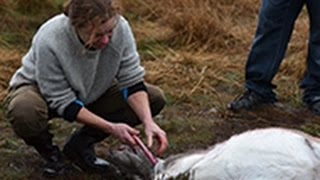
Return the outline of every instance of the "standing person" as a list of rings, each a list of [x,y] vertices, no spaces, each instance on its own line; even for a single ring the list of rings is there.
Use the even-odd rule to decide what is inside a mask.
[[[304,90],[303,101],[311,111],[320,114],[320,1],[312,0],[262,0],[262,4],[260,9],[258,25],[256,35],[249,54],[246,66],[246,84],[245,82],[246,91],[243,95],[238,97],[228,105],[228,108],[232,110],[249,109],[264,104],[271,104],[277,101],[276,95],[273,90],[276,86],[271,83],[284,57],[294,26],[295,20],[296,20],[304,5],[306,5],[308,11],[310,22],[310,28],[307,63],[307,69],[304,78],[301,82],[301,86]]]
[[[13,76],[10,82],[10,91],[5,101],[6,114],[12,125],[14,132],[29,145],[34,147],[39,154],[47,161],[44,172],[54,174],[62,174],[65,166],[63,162],[64,156],[73,161],[85,171],[107,171],[110,167],[108,162],[95,156],[94,144],[101,141],[109,135],[113,135],[123,142],[132,145],[136,145],[132,135],[138,135],[139,131],[132,127],[141,123],[143,123],[148,145],[152,146],[154,137],[158,142],[157,152],[162,153],[168,145],[166,134],[154,121],[152,117],[158,114],[163,108],[165,104],[165,98],[162,91],[157,87],[144,82],[144,70],[141,65],[134,38],[130,27],[125,18],[120,15],[112,0],[70,0],[65,5],[64,12],[50,19],[41,26],[33,38],[32,45],[28,52],[23,58],[22,65]],[[78,122],[84,124],[82,128],[73,133],[65,145],[62,153],[52,141],[53,136],[49,131],[48,121],[55,117],[61,117],[70,122]]]

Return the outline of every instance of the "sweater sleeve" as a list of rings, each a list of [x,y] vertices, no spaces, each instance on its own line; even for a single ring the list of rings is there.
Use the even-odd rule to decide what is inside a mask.
[[[72,122],[76,120],[78,114],[82,107],[84,107],[84,103],[81,100],[77,100],[73,102],[66,107],[63,114],[63,118],[66,120],[70,122]]]
[[[123,50],[121,54],[122,55],[121,62],[118,74],[117,75],[118,85],[120,89],[122,89],[127,88],[136,84],[142,81],[143,81],[144,75],[144,69],[140,64],[140,59],[139,55],[137,51],[136,43],[131,29],[127,21],[123,19],[122,18],[123,22],[122,26],[123,40]]]
[[[144,83],[145,82],[140,82],[136,84],[127,88],[122,89],[122,93],[124,101],[127,102],[128,102],[128,100],[129,96],[139,91],[143,91],[147,92],[147,89]]]
[[[58,115],[63,116],[66,107],[77,99],[75,93],[70,86],[65,76],[61,66],[58,59],[55,54],[51,47],[43,41],[37,41],[37,44],[34,44],[34,50],[36,61],[36,71],[35,69],[36,78],[39,88],[42,94],[46,100],[50,108],[56,111]]]

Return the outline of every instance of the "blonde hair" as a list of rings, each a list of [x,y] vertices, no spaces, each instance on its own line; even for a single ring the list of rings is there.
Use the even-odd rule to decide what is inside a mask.
[[[70,20],[72,25],[77,29],[83,28],[86,27],[90,27],[91,29],[91,34],[89,40],[84,44],[89,47],[92,45],[93,38],[92,34],[94,34],[98,26],[119,14],[120,10],[120,8],[116,6],[113,0],[69,0],[65,3],[64,8],[64,13],[68,16]]]

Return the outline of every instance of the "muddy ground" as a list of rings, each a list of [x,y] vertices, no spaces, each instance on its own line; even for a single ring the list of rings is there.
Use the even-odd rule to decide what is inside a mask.
[[[304,108],[291,108],[287,105],[279,104],[275,106],[268,106],[262,107],[253,111],[245,111],[234,113],[227,110],[221,111],[214,109],[204,109],[190,110],[187,106],[176,104],[168,107],[164,110],[160,117],[156,118],[162,127],[167,131],[170,142],[170,147],[161,158],[165,158],[178,153],[204,149],[217,143],[226,140],[231,136],[251,129],[269,127],[282,127],[300,129],[315,135],[320,135],[320,117],[314,115]],[[68,175],[52,178],[48,178],[42,175],[42,166],[44,162],[34,150],[26,145],[14,135],[9,124],[4,120],[3,113],[1,113],[0,133],[0,164],[0,178],[3,179],[120,179],[118,178],[111,178],[110,174],[88,174],[76,169],[71,170]],[[58,119],[51,122],[52,132],[56,135],[55,142],[62,148],[66,139],[75,128],[79,127],[79,125],[68,123]],[[110,138],[98,144],[96,148],[98,155],[104,157],[108,148],[117,146],[119,144],[114,138]],[[182,118],[181,114],[188,114]]]

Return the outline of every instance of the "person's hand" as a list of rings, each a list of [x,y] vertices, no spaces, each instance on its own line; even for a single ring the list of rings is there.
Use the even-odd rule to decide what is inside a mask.
[[[110,133],[116,137],[122,142],[126,144],[131,145],[131,146],[136,144],[136,143],[132,136],[134,135],[138,135],[139,133],[139,131],[131,127],[126,124],[122,123],[114,123],[112,127],[112,129]]]
[[[147,139],[147,145],[150,149],[152,147],[153,143],[153,137],[155,137],[158,142],[158,146],[156,149],[156,153],[158,154],[162,154],[167,147],[168,146],[168,142],[166,134],[156,123],[152,122],[151,123],[145,124],[145,132]]]

